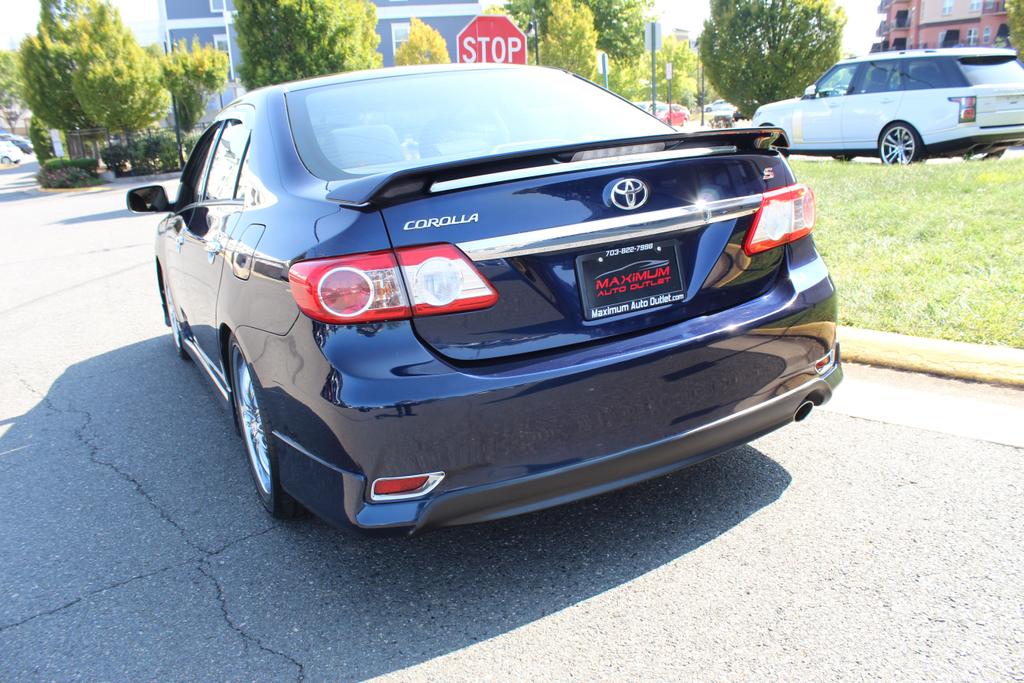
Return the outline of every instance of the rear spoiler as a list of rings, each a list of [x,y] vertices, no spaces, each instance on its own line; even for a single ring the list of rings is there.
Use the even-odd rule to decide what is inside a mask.
[[[332,181],[327,184],[327,199],[345,206],[356,208],[379,207],[422,196],[527,177],[537,177],[591,168],[640,163],[667,159],[769,150],[778,147],[788,147],[788,141],[783,130],[777,127],[715,130],[625,139],[598,143],[589,143],[515,152]]]

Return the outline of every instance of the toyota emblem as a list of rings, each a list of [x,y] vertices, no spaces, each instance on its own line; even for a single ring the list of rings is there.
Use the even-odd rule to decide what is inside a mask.
[[[636,178],[624,178],[612,184],[609,196],[610,202],[615,206],[624,210],[632,210],[642,207],[649,199],[649,190],[647,184],[643,181]]]

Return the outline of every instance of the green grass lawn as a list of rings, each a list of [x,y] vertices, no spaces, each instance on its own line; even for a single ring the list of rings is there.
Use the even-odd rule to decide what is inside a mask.
[[[797,179],[810,185],[816,193],[818,217],[814,238],[828,264],[840,294],[840,323],[853,326],[920,336],[1024,348],[1024,159],[896,167],[829,161],[792,161]]]

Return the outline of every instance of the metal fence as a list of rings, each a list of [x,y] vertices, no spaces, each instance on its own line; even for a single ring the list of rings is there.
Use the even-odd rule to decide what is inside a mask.
[[[180,132],[180,140],[173,129],[155,128],[132,133],[124,132],[112,132],[105,128],[79,129],[66,132],[67,154],[72,158],[90,157],[100,159],[107,168],[119,176],[145,175],[180,170],[199,136],[205,128],[204,123],[194,129]]]

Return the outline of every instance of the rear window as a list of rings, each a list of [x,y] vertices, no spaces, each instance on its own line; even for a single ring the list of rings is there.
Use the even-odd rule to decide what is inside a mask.
[[[291,93],[287,95],[290,123],[300,157],[314,175],[329,180],[524,150],[669,133],[673,130],[631,104],[592,84],[559,71],[540,69],[484,69],[467,71],[392,76],[312,88]]]
[[[1012,56],[963,57],[959,61],[963,72],[971,85],[1005,84],[1004,83],[1024,84],[1024,66],[1019,60]]]

